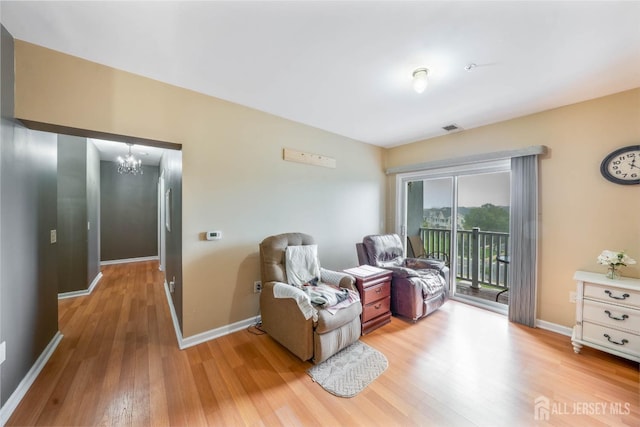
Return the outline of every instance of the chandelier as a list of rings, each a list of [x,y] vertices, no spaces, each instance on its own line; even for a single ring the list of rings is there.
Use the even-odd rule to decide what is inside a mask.
[[[143,175],[142,165],[142,161],[140,159],[136,159],[132,154],[131,149],[134,144],[128,143],[128,154],[123,158],[119,155],[117,159],[118,163],[118,173],[122,174]]]

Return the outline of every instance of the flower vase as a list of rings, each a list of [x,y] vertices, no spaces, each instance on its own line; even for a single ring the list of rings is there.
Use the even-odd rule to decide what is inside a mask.
[[[606,278],[610,279],[615,280],[620,278],[620,275],[619,270],[618,270],[616,265],[610,265],[606,274]]]

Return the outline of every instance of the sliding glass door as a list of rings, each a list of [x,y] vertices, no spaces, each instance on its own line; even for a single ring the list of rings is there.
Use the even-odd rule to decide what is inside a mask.
[[[455,295],[485,304],[488,302],[508,305],[508,286],[507,279],[509,260],[510,171],[499,171],[497,172],[480,173],[458,176],[457,181],[457,204],[459,219],[459,226],[456,233],[458,245],[456,260],[459,267],[456,279]]]
[[[453,215],[453,178],[448,176],[443,178],[421,179],[408,182],[407,187],[407,222],[406,231],[410,256],[424,256],[441,259],[449,265],[451,252],[452,221]]]
[[[507,276],[509,265],[509,216],[510,166],[508,161],[497,161],[473,166],[424,171],[417,173],[399,175],[397,181],[397,197],[398,232],[406,243],[408,256],[423,256],[443,260],[450,268],[450,293],[452,297],[505,312],[508,302],[508,287]]]

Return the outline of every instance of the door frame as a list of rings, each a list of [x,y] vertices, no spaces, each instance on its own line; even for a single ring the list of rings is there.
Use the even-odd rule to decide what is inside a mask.
[[[165,179],[164,181],[165,170],[161,168],[158,181],[158,239],[159,261],[159,270],[164,272],[166,264],[166,229],[164,225],[165,223],[166,209],[164,193],[165,195]]]
[[[396,198],[395,202],[396,216],[395,232],[401,237],[405,258],[407,254],[407,220],[408,182],[444,178],[453,178],[451,199],[452,217],[452,222],[450,249],[450,278],[449,289],[455,296],[455,279],[457,275],[457,223],[458,206],[457,202],[458,194],[458,176],[503,172],[511,172],[510,158],[491,161],[481,162],[445,167],[428,169],[396,174]],[[479,301],[471,304],[504,314],[508,313],[506,308],[499,307]],[[470,301],[466,299],[463,301],[469,303]]]

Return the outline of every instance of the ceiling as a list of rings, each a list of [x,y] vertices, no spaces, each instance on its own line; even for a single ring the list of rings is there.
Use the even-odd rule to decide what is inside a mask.
[[[468,129],[634,88],[640,86],[640,1],[498,2],[471,1],[467,2],[268,1],[132,2],[0,2],[1,21],[15,38],[250,107],[371,144],[390,147],[445,134],[444,126],[452,124]],[[412,71],[422,66],[430,69],[429,87],[420,95],[411,88]],[[464,68],[472,63],[477,65],[468,72]]]
[[[116,161],[120,157],[124,158],[128,153],[128,148],[127,144],[119,142],[96,139],[89,139],[97,148],[100,152],[100,159],[106,161]],[[141,160],[143,165],[151,165],[155,166],[159,165],[165,149],[154,147],[136,144],[131,147],[132,154],[135,158]]]

